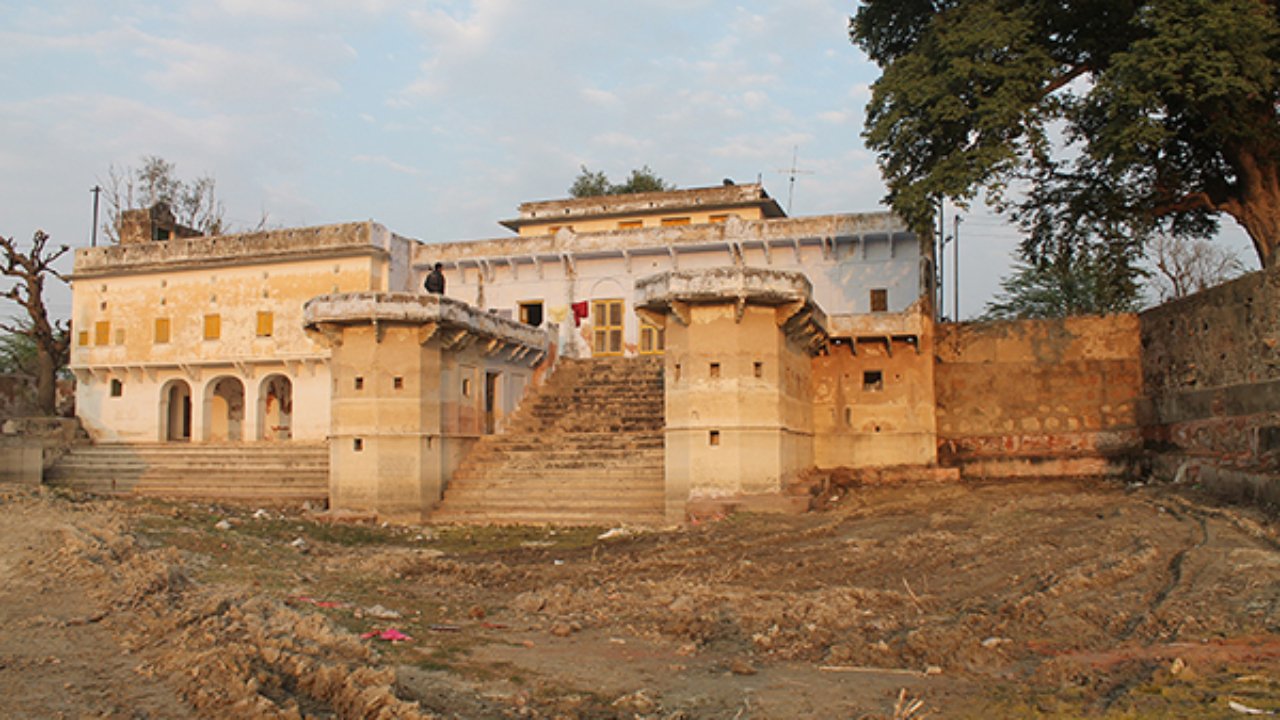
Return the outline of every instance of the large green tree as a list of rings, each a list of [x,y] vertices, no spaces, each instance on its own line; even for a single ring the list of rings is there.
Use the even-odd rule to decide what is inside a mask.
[[[1248,233],[1264,267],[1276,266],[1280,229],[1280,29],[1275,0],[867,0],[851,21],[851,38],[883,69],[867,112],[866,142],[877,152],[893,207],[918,229],[930,228],[934,204],[941,196],[968,202],[983,193],[1031,230],[1023,257],[1050,255],[1063,243],[1108,241],[1122,235],[1147,237],[1159,231],[1186,238],[1212,236],[1223,213],[1235,219]]]

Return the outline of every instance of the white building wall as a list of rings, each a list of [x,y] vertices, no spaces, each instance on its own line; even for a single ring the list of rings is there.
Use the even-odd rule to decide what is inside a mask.
[[[920,240],[889,215],[828,217],[785,220],[734,221],[726,224],[577,234],[563,229],[553,236],[420,245],[416,256],[417,288],[435,262],[442,262],[447,281],[446,295],[518,320],[520,302],[543,301],[545,326],[555,324],[563,354],[574,356],[591,355],[591,317],[576,327],[568,308],[574,303],[616,298],[624,299],[625,354],[637,353],[641,324],[634,312],[634,289],[636,280],[669,270],[692,270],[741,265],[754,268],[801,272],[812,282],[814,302],[829,315],[870,313],[872,289],[887,292],[887,312],[901,312],[919,299],[926,281]],[[778,226],[796,227],[795,237],[778,236]]]

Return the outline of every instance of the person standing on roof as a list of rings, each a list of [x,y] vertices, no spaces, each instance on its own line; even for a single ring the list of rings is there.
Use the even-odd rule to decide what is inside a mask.
[[[441,295],[445,293],[446,282],[442,270],[442,263],[436,262],[432,271],[425,277],[424,287],[427,293]]]

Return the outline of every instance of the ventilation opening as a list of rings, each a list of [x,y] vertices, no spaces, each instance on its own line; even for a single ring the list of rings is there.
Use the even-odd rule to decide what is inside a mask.
[[[882,391],[884,387],[883,382],[883,373],[880,371],[865,371],[863,374],[863,390],[869,392],[875,392]]]

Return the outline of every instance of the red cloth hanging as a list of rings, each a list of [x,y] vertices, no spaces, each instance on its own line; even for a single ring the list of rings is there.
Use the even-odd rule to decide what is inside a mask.
[[[580,326],[581,320],[587,318],[589,314],[589,304],[586,300],[582,302],[572,303],[570,307],[574,316],[575,323],[575,327]]]

